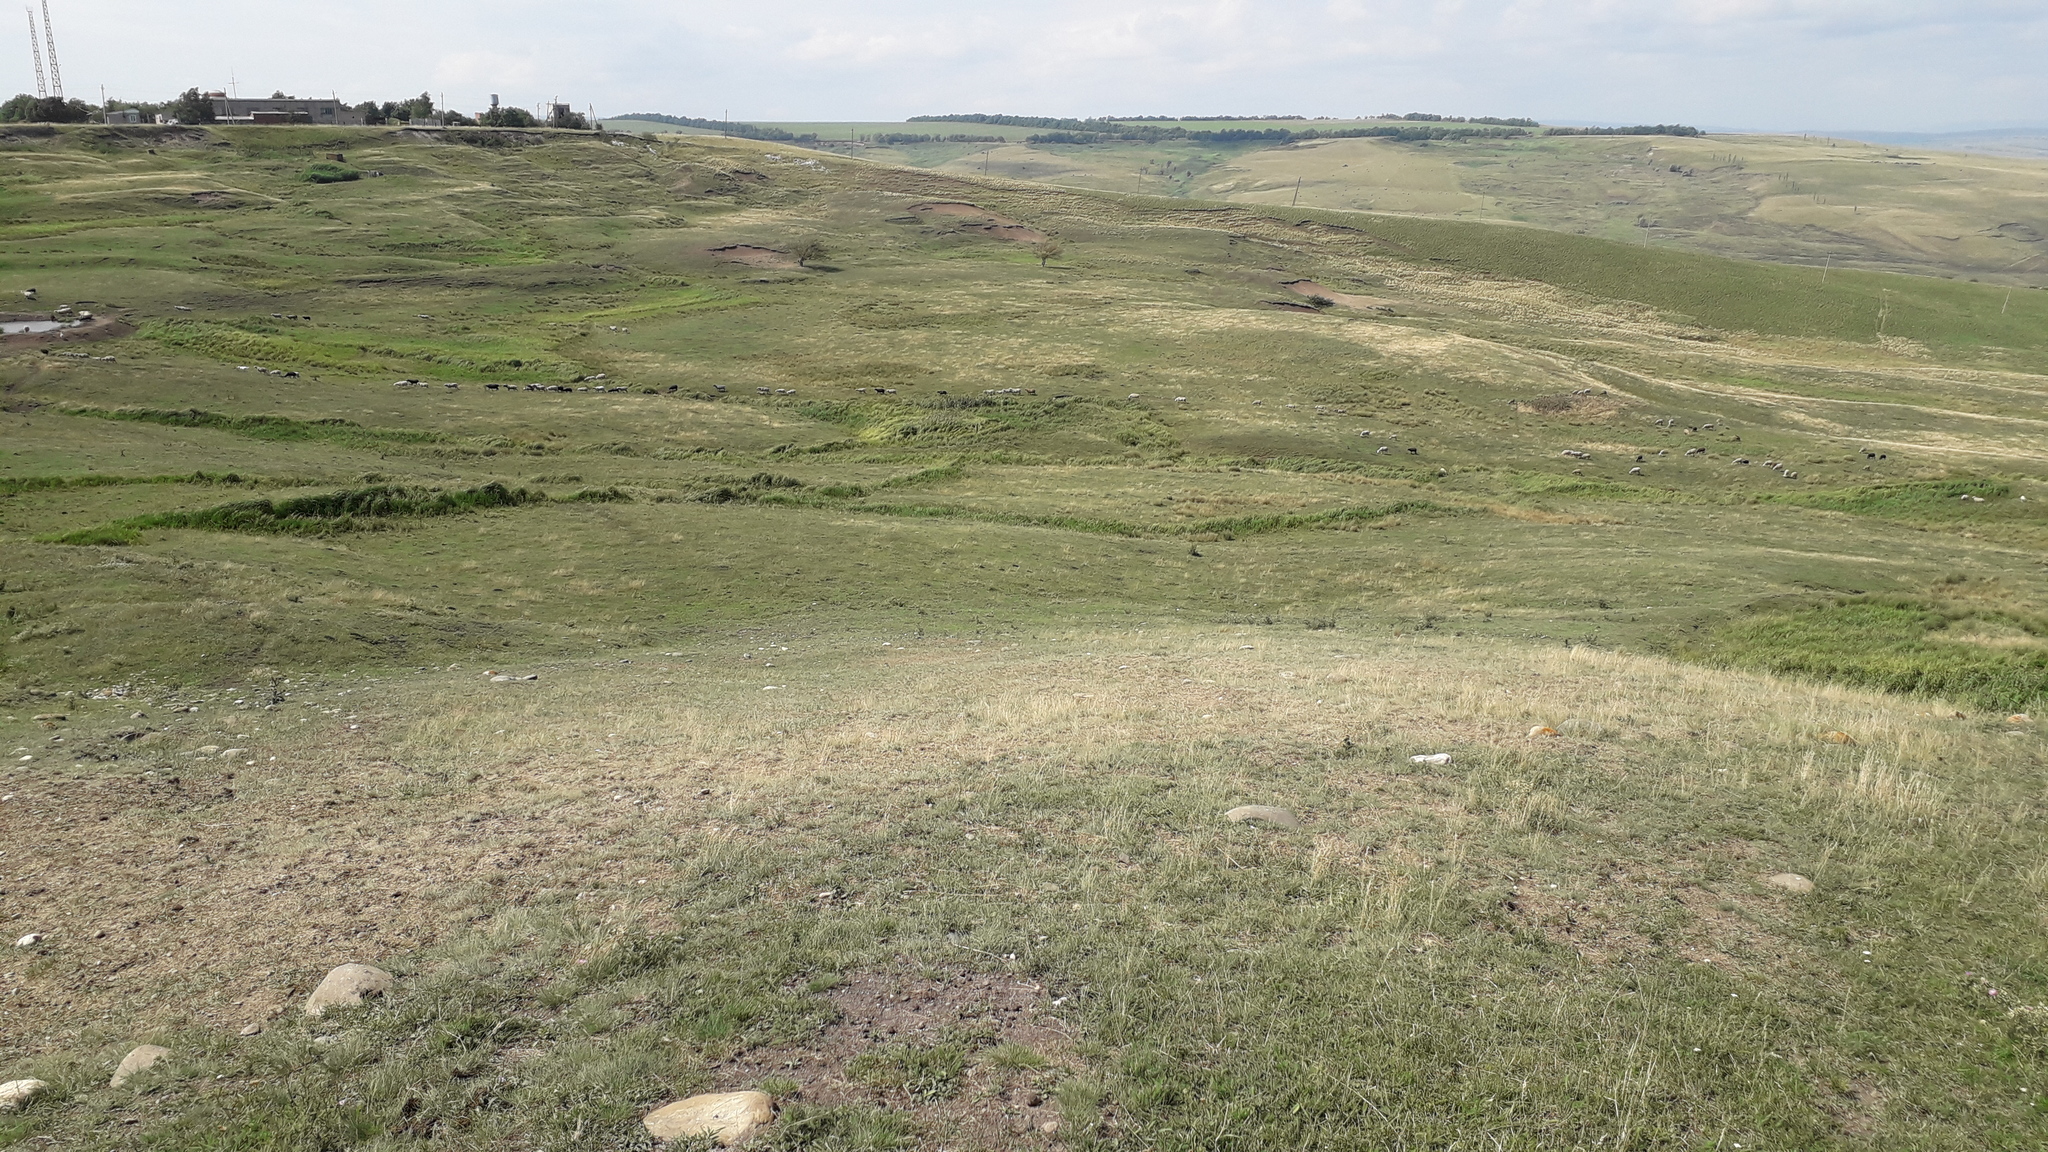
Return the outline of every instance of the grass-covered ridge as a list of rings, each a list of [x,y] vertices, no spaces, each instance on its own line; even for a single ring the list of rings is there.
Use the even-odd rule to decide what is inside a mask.
[[[87,406],[67,406],[59,410],[67,414],[107,420],[149,423],[172,427],[213,429],[255,439],[278,441],[326,441],[354,447],[369,447],[392,444],[433,444],[443,442],[448,438],[430,431],[368,428],[339,417],[308,421],[287,417],[261,414],[235,415],[196,409],[174,410],[139,408],[102,408]]]

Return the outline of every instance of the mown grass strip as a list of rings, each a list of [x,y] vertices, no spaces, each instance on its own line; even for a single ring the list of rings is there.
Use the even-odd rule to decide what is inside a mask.
[[[368,428],[340,418],[308,421],[273,415],[230,415],[197,409],[175,410],[139,408],[106,409],[87,406],[66,406],[60,409],[64,414],[111,420],[139,422],[175,427],[214,429],[252,438],[275,441],[324,441],[351,447],[374,447],[392,444],[446,444],[451,438],[438,433],[417,430]]]
[[[1380,507],[1348,507],[1313,513],[1269,514],[1210,519],[1172,527],[1169,531],[1177,535],[1214,535],[1226,538],[1259,535],[1292,530],[1368,523],[1412,512],[1439,515],[1458,515],[1469,513],[1471,509],[1412,499]]]
[[[1176,525],[1148,525],[1110,519],[1063,515],[1002,512],[944,504],[850,503],[835,494],[835,486],[808,492],[769,491],[752,494],[749,502],[797,507],[837,508],[859,512],[910,518],[963,519],[995,524],[1045,528],[1128,538],[1204,536],[1230,538],[1310,528],[1337,527],[1373,522],[1412,512],[1449,515],[1467,514],[1472,509],[1421,501],[1404,501],[1381,507],[1349,507],[1313,513],[1275,514],[1211,519]]]
[[[188,474],[171,474],[148,476],[122,476],[102,474],[0,478],[0,495],[13,495],[35,492],[132,485],[177,484],[224,484],[229,485],[273,483],[269,479],[232,473],[211,473],[196,471]]]
[[[118,545],[136,543],[145,529],[170,529],[310,535],[325,535],[387,527],[394,521],[451,515],[548,501],[544,492],[492,483],[475,488],[449,491],[382,485],[274,500],[240,501],[199,510],[152,513],[86,529],[40,538],[43,542],[80,545]],[[621,500],[625,496],[615,489],[579,492],[568,500]]]

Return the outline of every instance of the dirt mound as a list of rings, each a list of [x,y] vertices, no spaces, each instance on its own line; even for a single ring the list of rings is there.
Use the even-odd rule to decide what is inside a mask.
[[[718,260],[760,268],[781,269],[796,269],[799,263],[787,253],[764,247],[746,244],[734,244],[705,250],[709,255]]]
[[[861,1104],[905,1112],[954,1137],[991,1147],[1017,1148],[1021,1137],[1041,1138],[1041,1126],[1059,1117],[1051,1092],[1071,1052],[1070,1031],[1044,987],[1015,976],[968,970],[928,977],[923,972],[897,971],[857,974],[828,994],[837,1016],[804,1042],[755,1048],[734,1056],[720,1073],[719,1082],[750,1082],[781,1075],[801,1083],[803,1102],[818,1105]],[[1004,1044],[1029,1049],[1035,1060],[991,1059]],[[948,1056],[962,1057],[949,1067]]]
[[[1348,308],[1384,311],[1392,311],[1393,301],[1354,294],[1338,292],[1311,280],[1297,280],[1283,283],[1283,286],[1305,297],[1321,297]]]

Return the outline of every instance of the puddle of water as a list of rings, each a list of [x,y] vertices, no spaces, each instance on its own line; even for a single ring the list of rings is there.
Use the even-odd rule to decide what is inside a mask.
[[[48,332],[71,326],[62,322],[51,320],[36,320],[30,321],[0,322],[0,335],[11,335]]]

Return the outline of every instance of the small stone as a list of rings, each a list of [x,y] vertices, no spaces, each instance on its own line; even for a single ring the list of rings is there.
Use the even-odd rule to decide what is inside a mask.
[[[110,1082],[110,1087],[120,1088],[132,1078],[150,1068],[162,1058],[171,1054],[167,1048],[151,1044],[143,1044],[131,1050],[121,1061]]]
[[[1436,753],[1434,754],[1419,754],[1411,757],[1411,762],[1420,764],[1445,765],[1450,762],[1451,756],[1447,753]]]
[[[2007,717],[2008,723],[2019,724],[2026,724],[2031,722],[2031,717],[2027,714],[2012,714]]]
[[[1527,734],[1530,738],[1555,736],[1559,735],[1558,730],[1546,725],[1536,725],[1529,729]]]
[[[47,937],[42,933],[29,933],[19,938],[16,943],[16,947],[23,948],[35,946]]]
[[[49,1087],[46,1082],[36,1079],[19,1079],[0,1084],[0,1112],[19,1111]]]
[[[241,1028],[239,1035],[243,1037],[251,1037],[260,1034],[264,1029],[263,1023],[258,1022],[253,1022]]]
[[[351,963],[338,966],[327,974],[306,1001],[305,1011],[308,1016],[321,1017],[329,1008],[359,1005],[365,997],[382,995],[393,988],[394,979],[389,973],[370,965]]]
[[[1225,813],[1226,819],[1235,822],[1263,821],[1278,827],[1297,829],[1302,827],[1300,820],[1289,809],[1262,805],[1246,805],[1234,808]]]
[[[1057,1132],[1059,1128],[1059,1121],[1055,1120],[1049,1120],[1039,1125],[1038,1130],[1042,1133],[1051,1135]]]
[[[668,1104],[649,1114],[642,1122],[646,1130],[658,1140],[669,1141],[691,1136],[710,1136],[721,1146],[731,1146],[745,1139],[757,1129],[773,1120],[772,1100],[767,1094],[756,1091],[703,1094]]]
[[[1793,873],[1778,873],[1764,879],[1764,884],[1797,894],[1808,894],[1814,891],[1815,885],[1809,878]]]
[[[1856,742],[1848,733],[1840,731],[1830,731],[1822,735],[1821,740],[1828,743],[1846,745],[1852,745]]]
[[[220,750],[220,746],[216,745],[204,745],[197,749],[197,753],[208,755],[217,754]]]

